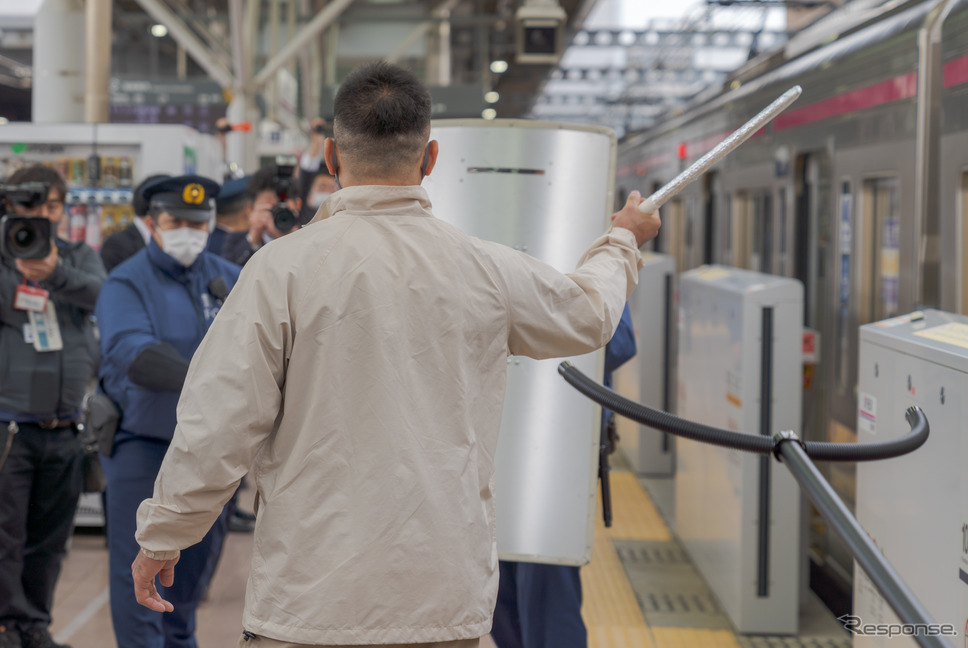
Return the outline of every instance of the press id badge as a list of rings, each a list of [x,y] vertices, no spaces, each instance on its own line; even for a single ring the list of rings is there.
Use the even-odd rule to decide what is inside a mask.
[[[25,282],[17,287],[14,302],[14,309],[24,311],[39,313],[44,313],[48,304],[49,292],[41,288],[29,286]]]
[[[35,349],[39,352],[58,351],[62,349],[63,345],[55,308],[53,302],[48,301],[45,310],[41,312],[28,311],[29,325],[32,330],[32,342]]]

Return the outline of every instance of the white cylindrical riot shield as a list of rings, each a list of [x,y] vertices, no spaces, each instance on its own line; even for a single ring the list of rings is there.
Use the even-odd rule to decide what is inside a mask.
[[[519,249],[564,272],[572,271],[589,244],[607,229],[612,211],[616,148],[615,132],[605,128],[520,120],[442,120],[433,122],[431,136],[439,142],[439,157],[431,175],[422,182],[430,196],[435,216],[472,235]],[[599,406],[575,392],[557,373],[558,360],[539,361],[513,356],[508,363],[508,381],[500,436],[495,459],[496,469],[498,550],[502,559],[580,565],[591,558],[601,418]],[[568,359],[589,376],[602,377],[602,351]]]

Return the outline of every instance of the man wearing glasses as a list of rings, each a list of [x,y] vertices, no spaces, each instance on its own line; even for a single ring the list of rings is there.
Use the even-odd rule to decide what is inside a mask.
[[[34,251],[12,247],[5,240],[0,258],[0,457],[7,456],[0,466],[0,648],[62,648],[49,635],[54,590],[71,531],[81,487],[81,446],[75,429],[86,387],[96,374],[98,355],[91,315],[106,274],[97,253],[82,242],[69,243],[53,236],[64,212],[65,182],[54,170],[34,165],[17,171],[5,181],[9,189],[37,183],[44,189],[23,204],[10,199],[5,206],[9,217],[48,218],[53,240]]]

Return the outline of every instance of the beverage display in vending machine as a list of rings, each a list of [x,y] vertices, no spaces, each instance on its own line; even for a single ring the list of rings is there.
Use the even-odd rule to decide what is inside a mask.
[[[68,240],[72,242],[85,241],[85,232],[87,224],[87,206],[81,201],[72,202],[69,212],[69,223]]]

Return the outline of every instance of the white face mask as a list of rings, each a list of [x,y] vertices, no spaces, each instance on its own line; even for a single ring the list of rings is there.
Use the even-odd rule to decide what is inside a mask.
[[[209,236],[207,231],[188,227],[169,230],[164,230],[160,232],[163,250],[170,256],[174,258],[186,267],[190,267],[205,248]]]
[[[325,200],[332,194],[329,192],[313,192],[309,198],[308,203],[311,208],[316,209],[325,202]]]

